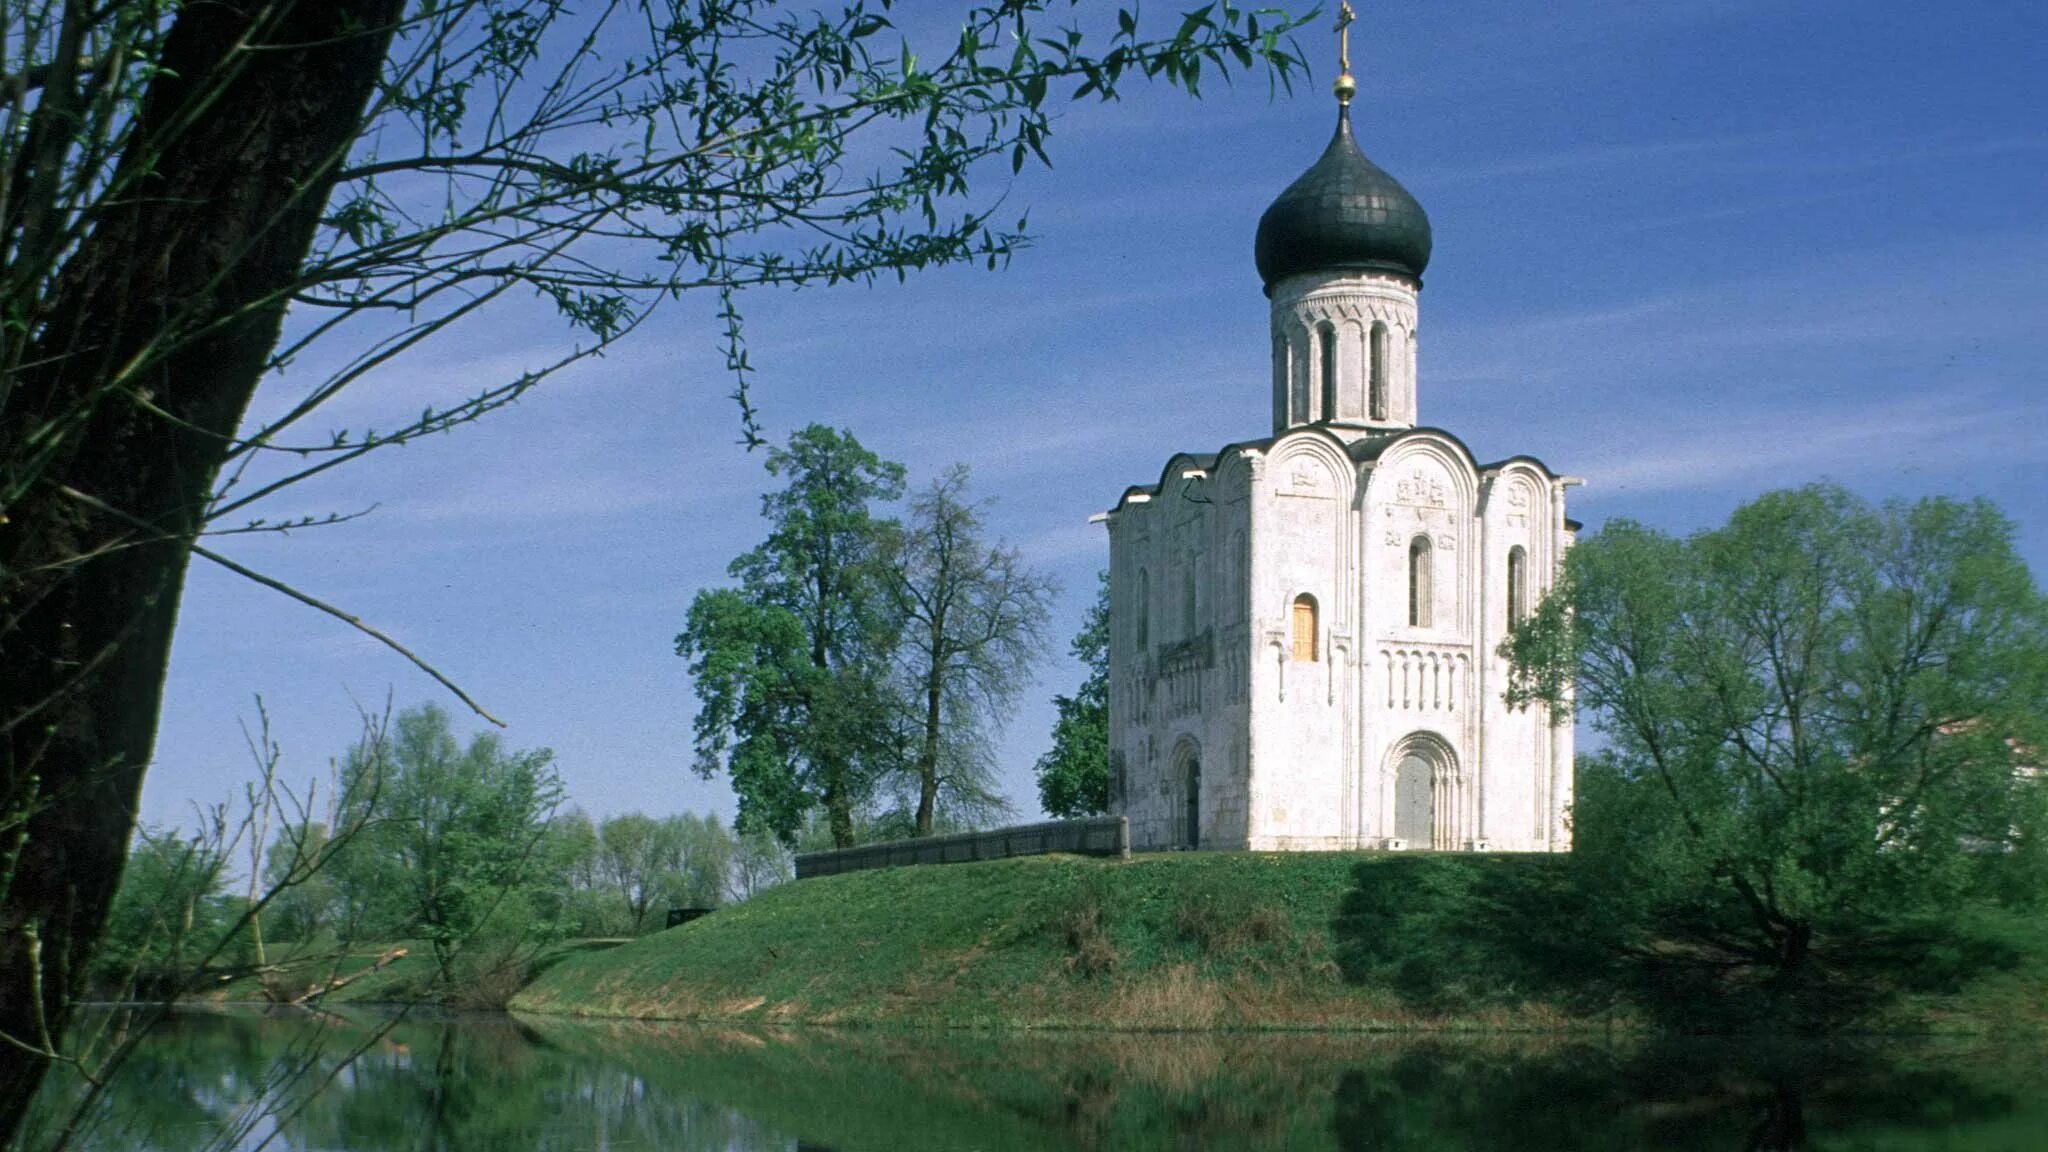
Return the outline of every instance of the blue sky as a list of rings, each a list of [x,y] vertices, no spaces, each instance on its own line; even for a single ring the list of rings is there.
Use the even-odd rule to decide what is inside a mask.
[[[1988,495],[2005,508],[2036,576],[2048,570],[2048,114],[2048,10],[2037,5],[1576,0],[1545,5],[1369,3],[1353,33],[1363,147],[1423,201],[1437,244],[1422,300],[1420,403],[1424,421],[1456,431],[1485,459],[1524,451],[1588,480],[1572,510],[1590,526],[1625,515],[1677,532],[1707,525],[1766,489],[1828,477],[1869,496]],[[763,418],[775,440],[813,419],[844,426],[923,482],[960,460],[995,504],[990,527],[1063,581],[1050,657],[1000,740],[1002,781],[1023,817],[1037,812],[1029,765],[1046,745],[1053,696],[1082,675],[1064,653],[1107,555],[1104,535],[1086,520],[1178,450],[1205,450],[1268,430],[1266,313],[1250,252],[1260,210],[1321,152],[1332,123],[1330,50],[1306,37],[1318,73],[1291,98],[1270,99],[1262,83],[1210,90],[1199,103],[1161,91],[1065,113],[1052,140],[1053,171],[988,172],[979,186],[1030,217],[1038,244],[999,274],[957,268],[893,283],[745,299]],[[709,303],[688,301],[502,414],[293,491],[272,512],[378,511],[343,527],[222,542],[227,553],[363,616],[435,662],[508,723],[510,744],[553,747],[573,797],[594,812],[732,811],[728,788],[690,773],[691,684],[671,645],[691,597],[760,536],[761,458],[742,449]],[[249,764],[237,723],[265,696],[291,781],[319,779],[356,733],[355,707],[452,700],[400,659],[336,622],[207,565],[195,564],[184,601],[143,818],[169,824],[237,791]],[[449,339],[343,400],[333,422],[380,421],[554,358],[556,333],[515,314]]]

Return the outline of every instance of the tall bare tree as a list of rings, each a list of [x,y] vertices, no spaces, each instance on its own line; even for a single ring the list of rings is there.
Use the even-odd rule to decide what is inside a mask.
[[[897,535],[886,571],[900,639],[897,657],[914,709],[917,736],[910,770],[917,785],[916,835],[929,836],[942,793],[970,808],[1002,805],[990,786],[984,734],[1000,726],[1046,646],[1045,629],[1056,585],[1052,578],[1026,566],[1016,548],[986,542],[982,514],[987,502],[968,498],[969,468],[957,464],[912,499],[908,526]]]

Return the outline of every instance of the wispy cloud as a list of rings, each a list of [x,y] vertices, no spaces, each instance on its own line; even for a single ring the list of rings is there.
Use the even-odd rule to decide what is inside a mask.
[[[1415,170],[1416,181],[1443,184],[1522,177],[1579,174],[1590,168],[1626,166],[1635,171],[1647,162],[1680,158],[1695,160],[1703,156],[1739,156],[1763,149],[1781,147],[1796,141],[1800,135],[1791,129],[1774,131],[1584,145],[1533,153],[1476,164],[1424,166]]]
[[[2038,271],[2048,259],[2048,232],[1977,236],[1939,244],[1907,244],[1846,254],[1817,255],[1752,276],[1704,283],[1616,304],[1479,320],[1462,326],[1430,350],[1444,370],[1425,369],[1430,383],[1530,383],[1587,388],[1610,382],[1632,393],[1713,373],[1719,393],[1749,391],[1769,381],[1753,368],[1774,355],[1798,355],[1808,376],[1910,349],[1923,356],[1952,356],[1984,342],[2038,336],[2048,290]],[[1531,355],[1533,349],[1572,353]],[[1738,372],[1738,357],[1751,362]]]
[[[2048,396],[2033,404],[1997,403],[1982,397],[1948,394],[1847,411],[1831,408],[1784,406],[1732,421],[1684,428],[1665,421],[1624,429],[1608,429],[1602,445],[1583,446],[1575,455],[1575,467],[1595,478],[1596,493],[1642,494],[1713,491],[1826,477],[1844,480],[1879,473],[1947,470],[1968,458],[2000,457],[2013,462],[2048,462],[2048,438],[2038,430],[2048,426]]]

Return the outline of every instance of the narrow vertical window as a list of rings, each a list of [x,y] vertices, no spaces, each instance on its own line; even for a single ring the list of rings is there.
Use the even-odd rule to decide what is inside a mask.
[[[1321,376],[1321,403],[1320,420],[1329,421],[1336,417],[1338,404],[1337,337],[1333,326],[1326,324],[1318,328],[1319,356]]]
[[[1317,604],[1313,597],[1304,594],[1294,600],[1292,612],[1292,655],[1295,660],[1312,662],[1318,660],[1318,619]]]
[[[1526,564],[1526,551],[1518,545],[1511,548],[1508,554],[1506,578],[1508,627],[1512,629],[1521,623],[1528,611]]]
[[[1409,551],[1409,625],[1417,627],[1431,627],[1432,603],[1432,547],[1427,536],[1419,535],[1413,538]]]
[[[1388,370],[1388,333],[1384,323],[1374,322],[1370,335],[1369,395],[1370,405],[1369,410],[1372,420],[1388,420],[1387,382]]]
[[[1290,346],[1285,337],[1275,337],[1273,350],[1274,362],[1274,405],[1276,417],[1283,426],[1288,422],[1287,410],[1289,399],[1292,359]]]
[[[1137,598],[1137,645],[1141,652],[1149,645],[1149,614],[1150,602],[1149,573],[1142,568],[1138,575]]]
[[[1196,555],[1191,553],[1185,556],[1181,579],[1181,596],[1180,600],[1181,632],[1183,638],[1191,638],[1197,630],[1198,614],[1196,572]]]
[[[1241,621],[1246,618],[1248,611],[1248,574],[1249,558],[1246,533],[1240,531],[1235,534],[1232,547],[1233,563],[1232,593],[1234,604],[1228,618]]]
[[[1298,359],[1304,361],[1308,358],[1308,350],[1303,348],[1298,358],[1290,353],[1289,360],[1289,385],[1290,405],[1288,419],[1289,425],[1305,423],[1311,419],[1310,409],[1310,376],[1305,363],[1298,363]]]

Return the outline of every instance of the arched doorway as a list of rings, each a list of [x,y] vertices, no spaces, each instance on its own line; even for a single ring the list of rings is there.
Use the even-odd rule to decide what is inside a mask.
[[[1432,846],[1434,828],[1434,784],[1435,766],[1430,757],[1415,749],[1410,749],[1401,758],[1396,769],[1394,835],[1414,847]]]
[[[1391,809],[1387,832],[1411,848],[1445,850],[1454,847],[1459,837],[1459,787],[1455,756],[1441,738],[1429,732],[1415,732],[1397,743],[1391,753],[1389,767],[1392,778]]]
[[[1202,848],[1202,747],[1194,741],[1194,736],[1183,736],[1174,748],[1174,774],[1167,777],[1181,793],[1174,798],[1181,806],[1173,817],[1181,821],[1175,846],[1191,851]]]

